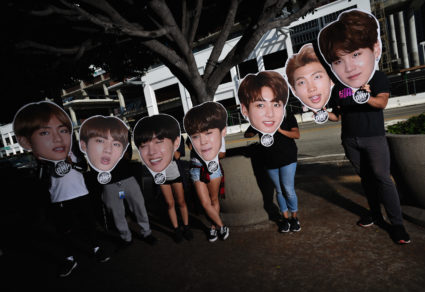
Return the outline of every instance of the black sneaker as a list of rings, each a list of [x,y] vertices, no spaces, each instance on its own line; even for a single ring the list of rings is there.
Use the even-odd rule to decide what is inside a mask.
[[[293,218],[295,217],[291,218],[290,223],[290,231],[295,232],[299,232],[301,230],[300,223],[297,217]]]
[[[218,239],[217,230],[213,228],[211,228],[210,231],[208,238],[209,242],[214,242]]]
[[[222,226],[220,229],[219,235],[222,240],[226,240],[228,238],[229,234],[229,228],[226,226]]]
[[[189,241],[193,239],[194,236],[193,235],[192,231],[191,231],[189,226],[188,225],[184,225],[183,228],[183,237],[187,240]]]
[[[380,217],[364,216],[365,217],[361,217],[359,221],[357,221],[357,225],[365,228],[374,225],[375,223],[379,223],[379,222],[383,221],[382,217]]]
[[[110,257],[102,247],[98,247],[94,254],[95,257],[98,262],[102,263],[106,262],[110,260]]]
[[[74,268],[75,269],[77,266],[77,262],[74,260],[69,259],[65,259],[63,263],[62,263],[60,268],[59,277],[66,277],[70,275]]]
[[[156,245],[158,240],[151,234],[145,237],[141,237],[141,240],[149,244],[150,245]]]
[[[406,231],[403,225],[394,225],[393,227],[392,225],[393,237],[394,241],[399,244],[406,244],[410,243],[410,237],[408,233]]]
[[[286,218],[282,218],[278,223],[279,228],[279,232],[284,233],[289,232],[290,230],[290,224],[288,219]]]
[[[182,231],[180,227],[178,227],[174,229],[174,233],[173,237],[175,242],[178,243],[179,243],[183,240],[183,236]]]

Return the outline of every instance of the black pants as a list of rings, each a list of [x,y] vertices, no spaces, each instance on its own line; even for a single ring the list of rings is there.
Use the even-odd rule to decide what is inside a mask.
[[[390,176],[390,155],[386,138],[385,136],[375,136],[373,137],[365,137],[345,138],[341,141],[347,157],[350,161],[361,178],[361,183],[368,201],[372,216],[381,216],[380,203],[382,203],[387,213],[390,222],[394,225],[403,225],[399,196],[396,188]]]
[[[52,204],[51,215],[52,213],[52,219],[58,233],[60,243],[64,249],[64,257],[73,256],[75,255],[75,247],[79,245],[83,248],[87,248],[92,252],[95,247],[98,246],[96,238],[95,219],[93,212],[92,203],[88,194],[74,199]]]

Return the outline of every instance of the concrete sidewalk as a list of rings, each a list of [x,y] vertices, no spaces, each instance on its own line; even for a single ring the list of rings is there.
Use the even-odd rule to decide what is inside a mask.
[[[356,226],[356,221],[366,210],[367,203],[362,194],[360,182],[347,161],[339,164],[332,163],[300,164],[296,177],[296,189],[299,200],[299,213],[302,229],[299,233],[279,234],[275,223],[270,221],[247,227],[230,227],[230,236],[226,241],[208,242],[206,238],[207,227],[203,215],[192,211],[191,221],[195,237],[193,241],[177,244],[172,240],[166,213],[157,212],[156,200],[150,200],[151,219],[154,235],[160,240],[156,246],[150,246],[136,239],[128,248],[113,253],[111,261],[103,264],[95,263],[94,260],[83,255],[79,256],[79,265],[69,278],[57,279],[55,262],[30,247],[31,239],[25,237],[25,227],[21,231],[28,244],[24,242],[11,249],[6,249],[1,261],[3,270],[2,279],[12,281],[9,290],[2,287],[2,291],[25,291],[41,289],[54,289],[58,291],[255,291],[277,291],[285,289],[289,291],[422,291],[425,286],[425,229],[406,220],[405,225],[411,237],[412,243],[402,246],[394,244],[385,228],[374,226],[366,229]],[[103,239],[109,250],[113,251],[113,242],[105,235]]]

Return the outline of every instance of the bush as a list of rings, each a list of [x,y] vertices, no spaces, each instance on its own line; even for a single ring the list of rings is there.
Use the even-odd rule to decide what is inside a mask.
[[[406,121],[395,124],[388,127],[387,132],[393,134],[425,134],[425,113],[422,113],[422,114],[412,117],[407,120]]]

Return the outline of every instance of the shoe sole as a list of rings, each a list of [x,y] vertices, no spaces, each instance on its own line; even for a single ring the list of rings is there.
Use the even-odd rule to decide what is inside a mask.
[[[297,232],[301,231],[301,228],[297,229],[289,230],[292,232]]]
[[[375,224],[374,223],[374,222],[367,224],[363,224],[357,223],[358,226],[365,228],[369,227]]]
[[[406,240],[400,240],[396,242],[401,245],[408,244],[410,243],[410,240],[404,241]]]
[[[64,277],[65,277],[69,276],[72,272],[77,266],[77,262],[74,262],[73,266],[71,268],[68,272],[63,274],[59,274],[59,276],[63,278]]]
[[[101,260],[98,260],[99,263],[104,263],[109,261],[110,259],[110,257],[108,257]]]
[[[218,237],[216,237],[214,238],[207,239],[210,241],[208,242],[213,242],[217,241]]]
[[[228,231],[222,238],[222,240],[226,240],[229,236],[230,231],[228,229]]]

